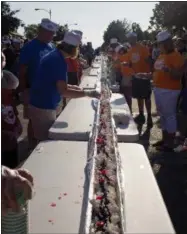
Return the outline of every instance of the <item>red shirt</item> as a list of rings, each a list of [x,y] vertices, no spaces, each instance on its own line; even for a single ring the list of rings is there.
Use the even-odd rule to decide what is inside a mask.
[[[67,58],[66,61],[68,68],[68,72],[78,72],[78,63],[77,59],[75,59]]]
[[[83,72],[83,67],[80,61],[78,59],[78,78],[80,82]]]

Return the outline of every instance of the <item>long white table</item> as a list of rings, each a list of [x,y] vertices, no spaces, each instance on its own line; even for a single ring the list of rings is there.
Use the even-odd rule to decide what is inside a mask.
[[[99,62],[94,61],[93,65],[92,63],[92,68],[101,68],[101,63]]]
[[[89,75],[92,76],[98,76],[98,74],[102,71],[100,69],[96,68],[91,68]]]
[[[121,156],[125,183],[124,182],[125,193],[124,198],[125,202],[126,232],[129,234],[133,233],[142,234],[171,234],[175,233],[172,225],[162,197],[153,173],[145,151],[142,145],[130,143],[118,143],[119,148],[119,152]]]
[[[96,88],[97,78],[96,76],[84,76],[81,81],[80,86],[81,88],[88,89],[92,89]]]
[[[92,100],[91,98],[81,98],[79,99],[72,99],[49,130],[49,138],[52,139],[57,140],[88,141],[90,132],[91,132],[94,121],[95,116],[95,112],[91,104]],[[118,138],[118,142],[134,142],[138,141],[139,137],[138,131],[135,123],[132,116],[130,115],[130,111],[124,97],[120,94],[112,94],[111,102],[113,110],[121,112],[123,110],[129,113],[130,119],[129,124],[125,125],[120,125],[116,126],[117,134]]]
[[[110,101],[112,109],[123,109],[128,110],[129,114],[130,112],[128,105],[124,96],[124,95],[117,93],[112,93],[111,99]]]
[[[129,123],[126,125],[120,125],[116,126],[116,129],[118,138],[118,142],[137,142],[139,138],[139,135],[137,127],[131,114],[127,103],[126,100],[122,94],[114,93],[113,93],[111,97],[111,106],[113,111],[118,112],[123,112],[123,109],[129,116]]]
[[[84,188],[83,188],[85,180],[84,167],[85,169],[87,158],[87,142],[49,141],[40,144],[27,160],[23,166],[23,168],[27,168],[32,174],[34,178],[35,188],[35,195],[29,206],[29,212],[30,226],[29,234],[54,233],[78,233],[81,222],[81,212],[83,204]]]
[[[93,126],[95,116],[95,112],[92,107],[92,99],[90,98],[84,97],[86,98],[73,99],[71,100],[52,126],[49,130],[49,137],[50,139],[59,140],[88,141],[89,139],[89,135],[92,129],[92,124]]]
[[[33,175],[35,183],[35,195],[29,206],[30,234],[54,233],[79,233],[84,222],[89,182],[84,172],[87,160],[87,142],[55,141],[41,142],[39,145],[24,164],[23,167],[29,170]],[[173,234],[174,231],[152,171],[144,149],[140,144],[119,143],[119,150],[122,160],[124,179],[124,189],[125,187],[124,201],[126,233],[149,234],[162,234],[164,233]]]

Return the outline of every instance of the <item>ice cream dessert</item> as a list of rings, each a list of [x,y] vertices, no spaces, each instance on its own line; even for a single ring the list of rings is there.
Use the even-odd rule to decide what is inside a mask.
[[[106,233],[111,234],[117,234],[122,233],[121,222],[121,217],[119,201],[117,178],[117,164],[116,157],[114,149],[116,145],[114,138],[114,134],[112,122],[112,116],[110,104],[110,93],[108,88],[106,84],[102,84],[101,87],[102,92],[100,102],[100,111],[98,131],[98,135],[96,136],[97,154],[95,160],[94,186],[94,190],[93,199],[89,200],[92,205],[92,216],[91,220],[90,233],[95,234],[102,234]]]

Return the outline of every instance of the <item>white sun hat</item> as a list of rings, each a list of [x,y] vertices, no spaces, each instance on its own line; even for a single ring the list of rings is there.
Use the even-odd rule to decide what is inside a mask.
[[[55,23],[48,19],[42,19],[40,26],[45,29],[52,32],[56,33],[56,31],[57,31],[59,27],[58,24]]]
[[[119,52],[123,47],[124,49],[123,45],[119,45],[115,48],[115,52],[118,53],[119,53]]]
[[[157,38],[157,42],[161,42],[165,41],[170,38],[171,38],[171,34],[166,30],[159,32],[156,37]]]
[[[134,32],[131,32],[127,33],[126,37],[129,38],[133,37],[137,37],[137,34]]]
[[[66,32],[64,37],[63,42],[64,42],[70,45],[77,46],[81,43],[81,36],[73,31],[69,31],[71,32]]]
[[[83,33],[83,32],[79,30],[73,30],[71,31],[81,36],[82,39]]]
[[[113,44],[118,42],[118,39],[116,38],[111,38],[110,40],[110,44]]]

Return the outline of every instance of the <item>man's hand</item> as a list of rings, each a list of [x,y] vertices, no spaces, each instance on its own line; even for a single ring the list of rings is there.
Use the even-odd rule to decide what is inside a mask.
[[[67,85],[68,89],[78,90],[82,90],[83,89],[76,85],[68,85],[68,87]]]
[[[2,203],[2,213],[5,214],[7,213],[8,209],[10,209],[15,212],[19,212],[20,208],[20,204],[19,204],[16,196],[16,192],[22,191],[23,195],[24,201],[30,200],[32,197],[33,178],[32,176],[27,170],[23,169],[13,170],[6,167],[2,166],[2,179],[1,177],[2,185],[2,195],[1,199]]]
[[[97,90],[87,90],[89,91],[85,91],[85,96],[87,96],[93,98],[98,98],[99,99],[101,95]]]

